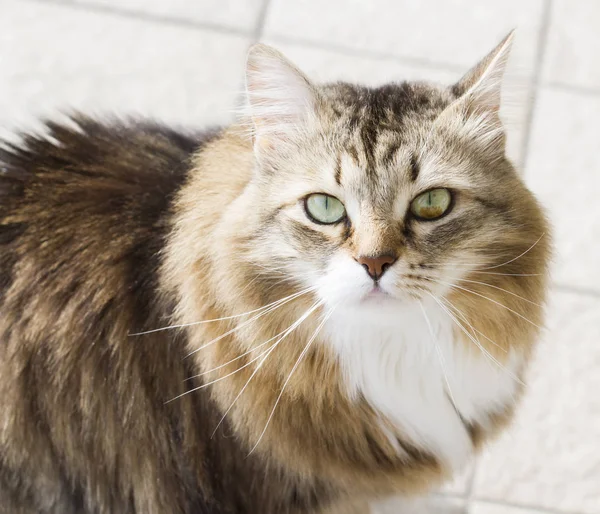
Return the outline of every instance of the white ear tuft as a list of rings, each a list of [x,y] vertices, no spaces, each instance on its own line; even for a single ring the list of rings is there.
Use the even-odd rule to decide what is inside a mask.
[[[253,45],[248,54],[246,70],[246,84],[247,104],[254,127],[255,145],[260,149],[284,143],[306,124],[315,108],[315,90],[302,72],[275,49],[263,44]]]
[[[502,83],[514,36],[514,29],[484,58],[461,79],[454,87],[464,100],[477,110],[485,110],[497,113],[500,108]]]

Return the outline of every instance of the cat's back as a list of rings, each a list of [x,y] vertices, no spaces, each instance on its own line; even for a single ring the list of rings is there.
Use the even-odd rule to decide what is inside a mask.
[[[6,311],[18,296],[30,303],[36,298],[47,302],[52,295],[63,306],[74,293],[85,283],[89,296],[94,289],[122,288],[125,283],[130,293],[149,286],[166,233],[172,198],[184,182],[190,166],[191,155],[209,136],[186,135],[152,122],[126,121],[115,120],[105,123],[81,116],[67,126],[49,122],[46,135],[23,135],[19,144],[0,143],[0,303]]]
[[[183,479],[175,473],[178,463],[160,469],[154,462],[173,460],[173,431],[184,430],[161,421],[176,418],[163,403],[182,390],[187,371],[181,361],[182,343],[162,333],[135,339],[127,334],[163,324],[168,310],[157,298],[159,257],[168,231],[172,198],[186,180],[192,154],[211,136],[184,135],[151,122],[115,122],[105,124],[80,116],[72,126],[49,124],[46,137],[26,135],[18,145],[3,144],[0,150],[0,512],[81,512],[86,504],[102,505],[98,512],[152,512],[151,506],[168,501],[163,492],[170,487],[181,490]],[[161,482],[162,490],[152,485]]]
[[[38,292],[54,271],[70,271],[62,266],[84,261],[88,270],[90,264],[101,268],[103,262],[113,265],[125,257],[143,260],[157,251],[164,231],[165,216],[172,197],[185,179],[191,154],[200,144],[200,138],[185,135],[151,122],[115,121],[104,124],[89,118],[78,117],[69,125],[48,123],[46,135],[23,135],[19,144],[4,143],[0,149],[0,242],[2,246],[0,272],[0,294],[8,294],[19,270],[15,270],[15,259],[22,260],[35,253],[36,273],[30,273],[30,283]]]

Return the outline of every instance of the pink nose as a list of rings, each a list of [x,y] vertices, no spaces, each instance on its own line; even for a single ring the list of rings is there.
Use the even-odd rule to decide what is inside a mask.
[[[356,259],[358,263],[362,265],[373,280],[379,280],[388,268],[396,261],[396,257],[389,255],[381,255],[376,257],[362,256]]]

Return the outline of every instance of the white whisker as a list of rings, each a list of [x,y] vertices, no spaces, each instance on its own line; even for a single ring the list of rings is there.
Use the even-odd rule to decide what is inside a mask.
[[[275,339],[283,334],[285,330],[282,331],[266,341],[254,347],[235,358],[227,362],[216,367],[185,379],[184,382],[200,377],[221,369],[231,363],[234,362],[264,346]],[[267,351],[260,353],[259,357],[263,355]],[[253,359],[251,362],[257,359]]]
[[[455,409],[459,410],[458,409],[457,405],[452,392],[445,366],[445,360],[440,348],[436,340],[432,325],[431,324],[429,318],[426,313],[423,303],[419,299],[419,304],[427,325],[435,348],[438,355],[438,357],[450,398]]]
[[[486,268],[482,268],[479,270],[486,270],[498,268],[513,262],[517,260],[526,254],[538,244],[540,240],[544,237],[545,233],[542,233],[542,235],[526,250],[517,256],[508,261],[504,262],[504,263],[493,266]]]
[[[454,311],[456,315],[460,317],[470,328],[474,334],[476,333],[482,336],[490,342],[495,346],[505,353],[508,353],[508,350],[497,343],[491,339],[486,335],[477,329],[473,326],[462,312],[448,300],[444,298],[439,299],[446,304],[446,306]]]
[[[480,342],[476,340],[458,320],[432,293],[430,295],[463,332],[479,349],[482,353],[485,356],[497,365],[502,371],[506,373],[512,378],[520,383],[524,385],[522,381],[517,377],[509,370],[504,367],[500,362],[483,347]]]
[[[475,273],[491,275],[504,276],[516,276],[527,277],[536,276],[540,276],[543,274],[536,273],[532,274],[528,274],[522,273],[524,274],[514,273],[515,274],[507,273],[500,273],[481,271],[476,270],[472,270],[469,272]]]
[[[297,320],[273,346],[267,352],[245,384],[222,417],[212,433],[211,438],[213,437],[222,423],[237,401],[241,396],[248,386],[253,378],[258,372],[271,353],[276,349],[279,344],[317,309],[325,302],[319,301]]]
[[[304,290],[289,296],[275,301],[262,307],[244,313],[213,319],[167,326],[141,332],[128,334],[128,336],[138,336],[162,331],[169,330],[210,323],[238,318],[264,310],[274,305],[284,302],[288,299],[307,292],[315,288],[307,288]]]
[[[289,327],[281,338],[265,351],[261,353],[256,357],[250,360],[250,361],[234,371],[216,379],[189,390],[167,401],[166,403],[171,402],[188,394],[207,387],[227,378],[247,367],[260,358],[265,354],[264,358],[258,366],[256,371],[252,374],[251,378],[261,366],[264,361],[268,356],[287,335],[299,325],[300,322],[307,318],[303,316],[299,321],[297,321]],[[309,314],[321,304],[318,304],[307,313]]]
[[[485,299],[509,311],[541,330],[543,329],[538,325],[521,314],[507,306],[493,299],[481,294],[471,290],[458,285],[445,282],[437,280],[439,283],[444,284],[457,289],[465,291]]]
[[[314,333],[301,353],[283,385],[279,395],[277,398],[273,408],[268,418],[264,428],[257,441],[248,454],[248,456],[253,453],[253,452],[259,444],[267,429],[278,405],[282,397],[286,387],[292,376],[315,339],[323,326],[332,314],[335,309],[334,306],[327,314],[316,329]]]
[[[494,272],[484,271],[488,268],[473,268],[473,266],[468,264],[462,264],[458,263],[452,264],[438,263],[432,262],[428,264],[434,269],[453,270],[469,273],[475,273],[492,275],[505,276],[540,276],[540,273],[508,273]],[[430,272],[430,269],[425,270]]]
[[[525,255],[535,247],[545,235],[543,232],[542,235],[528,248],[520,254],[513,258],[500,264],[492,266],[482,268],[478,268],[470,269],[470,271],[481,272],[493,269],[496,269],[511,263],[517,260]],[[457,263],[453,264],[434,262],[427,263],[440,268],[454,269],[467,268],[467,269],[472,268],[473,264],[469,264]],[[537,276],[537,274],[506,274],[512,276]]]
[[[248,320],[222,334],[216,338],[202,345],[185,356],[187,358],[194,354],[219,341],[231,334],[239,330],[260,318],[278,309],[283,305],[288,303],[314,289],[315,288],[308,288],[310,289],[292,295],[284,300],[277,301],[275,305],[260,313]]]
[[[537,306],[541,308],[541,305],[537,303],[527,299],[513,292],[508,290],[488,283],[477,281],[470,280],[466,279],[454,279],[462,282],[467,282],[487,286],[499,290],[512,295],[524,301]]]
[[[262,351],[259,355],[252,359],[247,363],[233,371],[219,378],[203,384],[187,391],[171,399],[166,402],[167,403],[171,402],[185,395],[201,389],[205,388],[229,377],[237,373],[243,369],[249,366],[254,362],[259,359],[264,355],[272,350],[278,343],[274,343],[273,345],[263,352]]]

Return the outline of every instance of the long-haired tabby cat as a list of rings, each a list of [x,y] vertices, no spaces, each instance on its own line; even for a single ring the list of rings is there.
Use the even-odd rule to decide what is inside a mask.
[[[4,143],[0,156],[0,510],[4,513],[292,514],[367,512],[366,501],[394,494],[419,494],[457,473],[484,442],[511,418],[543,316],[549,253],[548,229],[542,211],[505,156],[505,135],[499,118],[500,84],[511,42],[510,35],[453,87],[439,87],[421,83],[395,83],[373,89],[344,83],[316,86],[278,52],[260,44],[250,50],[247,66],[247,113],[238,124],[205,134],[183,133],[149,122],[100,122],[79,115],[69,124],[48,123],[46,136],[23,134],[20,144]]]

